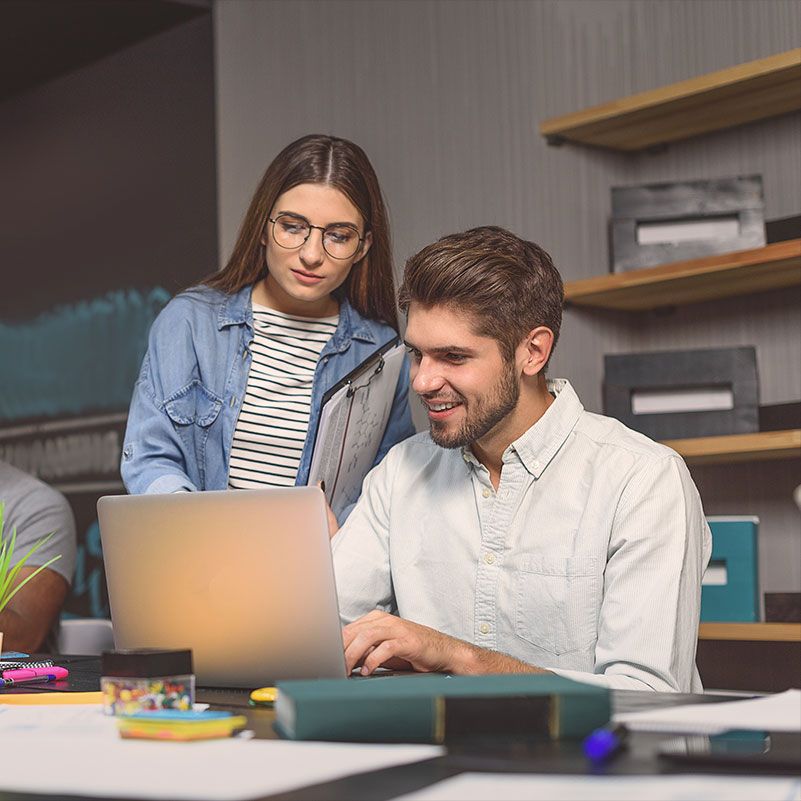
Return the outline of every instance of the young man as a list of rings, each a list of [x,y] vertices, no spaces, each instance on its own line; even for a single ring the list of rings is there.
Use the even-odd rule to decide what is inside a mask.
[[[60,555],[59,559],[28,582],[14,597],[10,603],[0,614],[0,631],[4,632],[3,649],[30,652],[55,650],[59,615],[68,593],[75,565],[76,551],[76,534],[73,514],[65,498],[57,491],[35,478],[0,460],[0,502],[4,503],[3,539],[10,538],[12,530],[16,529],[15,549],[11,561],[12,565],[38,541],[52,532],[54,536],[35,552],[18,574],[17,583],[21,582],[54,556]]]
[[[544,250],[497,227],[484,227],[443,238],[409,259],[400,293],[401,308],[408,313],[406,340],[412,359],[412,387],[428,410],[430,430],[396,446],[365,481],[362,498],[332,543],[348,665],[369,673],[380,665],[464,674],[551,671],[568,677],[619,688],[690,692],[702,689],[695,662],[702,574],[710,557],[711,541],[698,493],[680,456],[611,419],[586,412],[567,380],[545,380],[545,370],[559,334],[563,294],[561,278]]]

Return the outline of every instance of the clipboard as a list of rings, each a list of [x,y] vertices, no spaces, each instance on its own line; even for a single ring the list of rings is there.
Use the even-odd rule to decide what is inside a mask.
[[[326,498],[336,516],[359,497],[363,480],[372,467],[387,425],[403,363],[405,348],[396,336],[382,346],[324,394],[311,463],[308,484],[312,486],[324,481]]]

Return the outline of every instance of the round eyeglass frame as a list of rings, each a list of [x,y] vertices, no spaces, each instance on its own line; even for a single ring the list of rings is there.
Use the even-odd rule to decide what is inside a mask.
[[[358,236],[357,245],[353,253],[347,256],[337,256],[331,253],[326,246],[325,237],[325,233],[328,228],[338,226],[318,226],[312,224],[302,216],[293,214],[281,214],[274,218],[268,217],[268,222],[272,224],[272,239],[281,249],[294,250],[300,248],[306,243],[313,229],[321,230],[321,240],[322,246],[327,255],[333,259],[340,260],[346,260],[356,255],[365,239],[363,236]],[[283,245],[278,240],[275,233],[275,228],[276,224],[283,216],[302,221],[305,223],[309,230],[306,236],[300,244],[292,246]],[[345,227],[352,227],[354,231],[358,234],[358,229],[354,226],[342,226]]]

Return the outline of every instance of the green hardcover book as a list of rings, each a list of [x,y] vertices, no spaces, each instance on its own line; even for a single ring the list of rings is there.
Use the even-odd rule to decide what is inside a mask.
[[[579,738],[610,720],[610,694],[607,688],[576,682],[552,674],[529,674],[466,676],[426,674],[355,679],[296,680],[279,682],[276,703],[276,727],[281,735],[289,739],[376,742],[450,742],[483,737],[518,737],[532,739]]]

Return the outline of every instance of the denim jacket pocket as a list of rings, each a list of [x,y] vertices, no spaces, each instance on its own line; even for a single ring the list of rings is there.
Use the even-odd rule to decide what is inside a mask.
[[[517,635],[538,648],[558,656],[589,647],[596,637],[598,598],[602,578],[598,573],[597,558],[588,556],[562,557],[526,554],[516,575],[516,592],[515,629]]]
[[[164,401],[164,407],[167,414],[176,426],[185,426],[196,424],[203,428],[208,428],[217,417],[222,407],[222,400],[196,380],[177,391]]]

